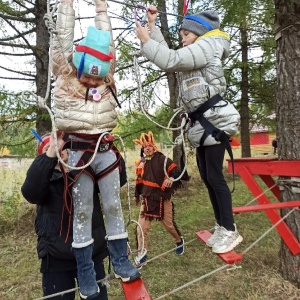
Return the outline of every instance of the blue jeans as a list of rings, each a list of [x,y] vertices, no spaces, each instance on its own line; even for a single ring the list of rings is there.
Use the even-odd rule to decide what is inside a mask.
[[[47,296],[55,293],[59,293],[67,290],[75,288],[75,284],[77,275],[76,269],[71,271],[61,272],[46,272],[42,274],[42,278],[43,296]],[[105,277],[105,272],[103,263],[100,262],[94,265],[96,273],[96,279],[97,281]],[[50,299],[57,300],[75,300],[75,291],[66,294],[53,297]],[[108,300],[106,287],[99,282],[100,292],[99,296],[94,300]]]

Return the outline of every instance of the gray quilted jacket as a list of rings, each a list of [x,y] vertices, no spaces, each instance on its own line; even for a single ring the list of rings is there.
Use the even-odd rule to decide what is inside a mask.
[[[55,80],[54,94],[55,110],[55,119],[57,128],[68,133],[99,134],[107,131],[111,131],[117,124],[117,114],[115,110],[116,103],[110,90],[105,84],[96,88],[101,95],[101,99],[98,103],[92,100],[92,95],[89,95],[88,101],[85,101],[86,88],[80,84],[75,73],[70,77],[65,74],[62,69],[72,63],[74,33],[75,19],[75,12],[71,4],[65,3],[62,1],[58,8],[57,19],[57,28],[58,34],[54,37],[52,58],[53,68],[53,73]],[[106,0],[95,0],[95,5],[97,12],[95,19],[95,27],[104,30],[111,30],[110,18],[107,15]],[[115,61],[113,61],[110,72],[112,76],[114,71]],[[111,39],[111,51],[114,53],[113,39]]]
[[[192,44],[183,48],[176,50],[169,49],[160,30],[157,28],[149,34],[151,39],[141,47],[143,55],[160,68],[168,72],[178,72],[180,91],[180,104],[184,109],[188,113],[196,111],[200,106],[210,98],[217,94],[223,96],[226,90],[226,82],[222,65],[222,60],[228,56],[230,42],[229,37],[226,33],[216,30],[211,31],[200,37]],[[232,136],[237,133],[240,116],[234,106],[226,101],[222,100],[215,105],[215,106],[204,113],[205,118],[219,129],[224,131],[228,136]],[[188,138],[192,146],[197,147],[200,145],[200,139],[205,131],[197,120],[194,125],[188,131]],[[204,141],[204,146],[213,145],[219,143],[210,134]]]

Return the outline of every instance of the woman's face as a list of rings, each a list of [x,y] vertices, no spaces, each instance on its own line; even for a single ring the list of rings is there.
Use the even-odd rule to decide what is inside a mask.
[[[192,32],[182,29],[184,30],[180,30],[180,35],[182,39],[183,48],[184,47],[185,47],[189,45],[193,44],[198,37],[197,35]]]
[[[146,145],[144,148],[144,153],[146,157],[151,157],[153,156],[155,151],[153,146],[151,145]]]
[[[104,78],[96,77],[87,75],[83,73],[82,74],[80,78],[79,77],[79,82],[85,86],[86,87],[91,88],[95,88],[103,84],[104,82]]]

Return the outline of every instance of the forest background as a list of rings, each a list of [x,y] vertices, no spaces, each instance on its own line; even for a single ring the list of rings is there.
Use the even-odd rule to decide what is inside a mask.
[[[241,148],[240,157],[251,157],[250,132],[253,125],[268,126],[271,133],[276,134],[278,142],[278,159],[298,161],[300,154],[300,71],[300,26],[299,22],[300,0],[267,0],[262,2],[257,0],[219,1],[207,1],[190,1],[188,14],[207,9],[216,9],[220,13],[223,30],[230,34],[232,43],[231,55],[224,63],[228,87],[225,98],[236,106],[241,114],[240,133]],[[0,56],[1,79],[0,102],[0,146],[3,151],[21,157],[35,157],[35,141],[30,132],[30,128],[36,128],[39,134],[52,129],[48,112],[37,105],[37,96],[45,99],[48,107],[52,107],[51,94],[48,88],[49,45],[49,32],[44,19],[48,4],[45,0],[25,1],[0,1]],[[158,142],[169,144],[176,141],[178,130],[166,131],[159,125],[167,126],[177,107],[178,94],[176,74],[162,72],[142,58],[135,55],[139,49],[139,44],[134,35],[134,10],[140,1],[111,1],[107,3],[112,6],[116,4],[121,11],[109,9],[109,13],[114,20],[115,41],[118,53],[118,61],[116,73],[117,85],[121,87],[118,91],[118,97],[123,107],[120,112],[118,126],[115,133],[120,135],[128,149],[132,148],[132,139],[137,138],[141,132],[151,130],[155,133]],[[143,1],[145,5],[156,4],[160,13],[158,25],[163,32],[170,48],[177,49],[180,45],[178,28],[183,16],[183,1]],[[297,287],[300,287],[300,255],[291,255],[285,244],[281,242],[278,265],[278,273]],[[280,178],[281,202],[299,198],[299,180],[295,178]],[[299,212],[296,212],[285,220],[299,241],[300,234]],[[79,17],[82,12],[78,7],[79,16],[77,20],[80,36],[78,41],[85,35],[82,23],[93,16]],[[174,147],[173,158],[178,161],[182,151],[181,147]],[[92,2],[87,0],[77,3],[92,6]],[[175,117],[171,125],[175,127],[180,121]],[[24,93],[23,83],[30,92]],[[10,228],[4,222],[0,228]],[[57,2],[50,0],[51,8]],[[4,195],[4,202],[10,199]],[[288,210],[281,211],[284,216]],[[142,90],[138,84],[141,80]],[[268,118],[275,114],[276,118]]]

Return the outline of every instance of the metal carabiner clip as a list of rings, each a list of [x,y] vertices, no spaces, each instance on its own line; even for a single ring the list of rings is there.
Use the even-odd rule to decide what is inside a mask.
[[[147,17],[148,9],[145,5],[141,4],[137,4],[134,9],[134,15],[135,21],[140,23],[142,27],[144,25],[148,22],[148,15]],[[139,15],[138,10],[144,11],[144,15],[141,17]]]

